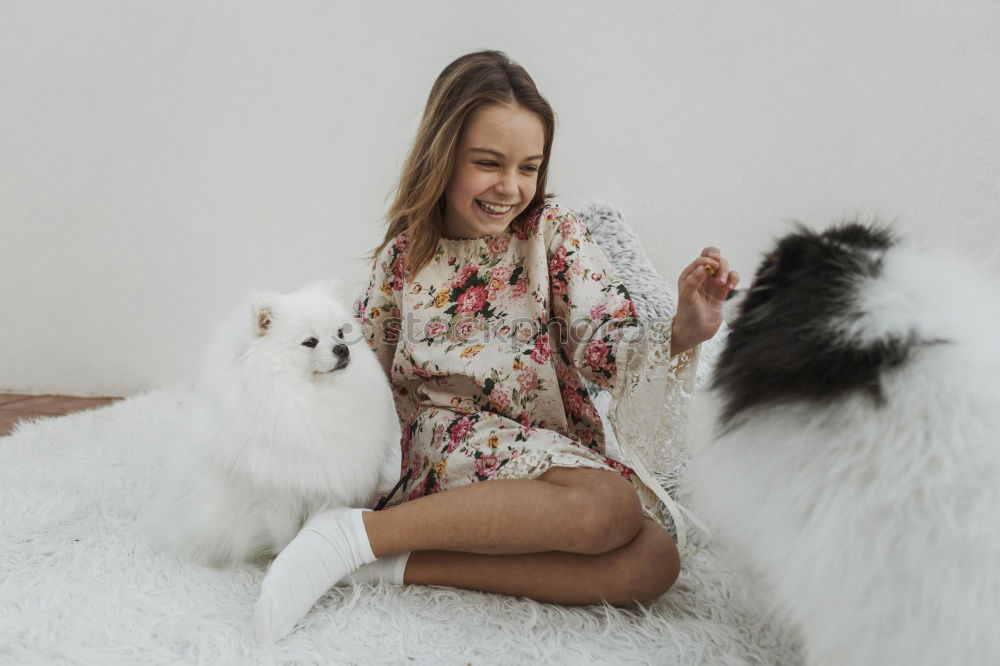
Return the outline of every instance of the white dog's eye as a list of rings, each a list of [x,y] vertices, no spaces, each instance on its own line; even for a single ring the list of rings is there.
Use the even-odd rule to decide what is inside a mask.
[[[344,331],[343,327],[339,329],[337,333],[338,338],[343,339],[344,337]]]
[[[318,339],[314,337],[310,337],[302,343],[302,345],[311,348],[315,348],[318,343]]]

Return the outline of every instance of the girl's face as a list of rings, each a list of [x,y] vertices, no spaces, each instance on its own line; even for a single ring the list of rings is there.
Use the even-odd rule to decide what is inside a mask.
[[[538,171],[543,160],[544,132],[541,120],[532,112],[514,104],[485,106],[474,112],[460,135],[453,170],[445,190],[446,207],[444,216],[445,236],[451,238],[476,238],[502,232],[531,202],[536,192]]]

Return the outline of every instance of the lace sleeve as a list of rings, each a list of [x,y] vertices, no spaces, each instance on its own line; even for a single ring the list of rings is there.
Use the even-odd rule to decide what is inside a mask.
[[[609,417],[619,447],[630,465],[643,482],[665,505],[675,526],[678,548],[682,555],[686,553],[686,534],[683,508],[678,505],[664,486],[673,487],[686,457],[686,434],[689,408],[695,391],[696,373],[700,347],[693,348],[675,356],[670,356],[670,321],[659,320],[630,330],[619,348],[619,376],[612,390]],[[697,525],[697,520],[688,515]]]
[[[644,460],[653,473],[669,474],[683,461],[685,449],[685,434],[688,410],[693,397],[700,346],[670,357],[670,321],[656,321],[630,331],[619,347],[619,377],[611,393],[610,419],[621,447],[627,446]]]

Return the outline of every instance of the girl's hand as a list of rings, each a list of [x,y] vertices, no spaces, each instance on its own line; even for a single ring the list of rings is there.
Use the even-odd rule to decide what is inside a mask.
[[[722,309],[728,294],[739,282],[738,272],[729,270],[729,264],[716,247],[704,248],[700,256],[681,273],[678,282],[678,304],[671,331],[671,354],[675,355],[693,347],[714,336],[723,322]]]

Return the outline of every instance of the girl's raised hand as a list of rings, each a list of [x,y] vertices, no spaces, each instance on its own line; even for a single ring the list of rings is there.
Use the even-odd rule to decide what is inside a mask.
[[[678,298],[677,311],[673,320],[671,338],[671,355],[680,353],[714,336],[723,322],[722,309],[728,294],[740,282],[737,271],[730,271],[728,262],[714,246],[704,249],[699,257],[683,270],[678,280]]]

